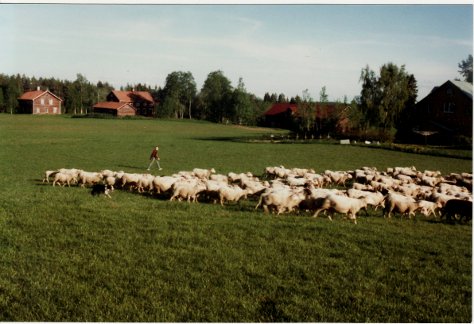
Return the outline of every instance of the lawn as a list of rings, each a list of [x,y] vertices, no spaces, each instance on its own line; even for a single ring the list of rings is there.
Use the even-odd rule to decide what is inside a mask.
[[[218,173],[248,172],[261,175],[266,166],[306,167],[321,172],[325,170],[349,170],[364,166],[374,166],[380,170],[395,166],[414,166],[420,170],[439,170],[446,174],[452,172],[472,172],[472,161],[342,145],[307,144],[247,143],[231,139],[279,132],[274,130],[213,124],[195,121],[74,119],[66,116],[55,117],[0,115],[0,272],[0,321],[217,322],[472,322],[472,225],[450,225],[418,216],[414,222],[396,217],[390,221],[383,219],[379,210],[360,217],[356,225],[338,218],[331,222],[325,218],[313,219],[306,214],[266,215],[254,208],[256,201],[248,200],[238,205],[188,204],[117,190],[112,195],[112,199],[91,196],[89,189],[53,187],[41,182],[43,171],[64,167],[96,171],[103,169],[146,172],[150,150],[159,143],[163,171],[152,170],[155,175],[171,174],[179,171],[214,167]]]

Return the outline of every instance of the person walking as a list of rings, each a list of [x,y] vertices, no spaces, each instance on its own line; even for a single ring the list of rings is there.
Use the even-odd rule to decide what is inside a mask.
[[[151,162],[149,165],[147,170],[150,171],[150,169],[155,161],[156,161],[157,165],[159,169],[159,170],[163,170],[162,169],[160,165],[160,158],[158,154],[159,146],[158,148],[158,144],[153,150],[151,153],[150,158]]]

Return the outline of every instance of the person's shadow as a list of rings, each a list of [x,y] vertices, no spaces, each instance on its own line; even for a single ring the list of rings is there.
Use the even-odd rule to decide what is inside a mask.
[[[145,165],[140,167],[128,165],[118,165],[119,168],[125,168],[139,170],[146,170],[147,168],[147,166]]]

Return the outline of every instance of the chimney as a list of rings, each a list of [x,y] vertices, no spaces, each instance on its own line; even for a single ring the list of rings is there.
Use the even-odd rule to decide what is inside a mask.
[[[41,90],[39,85],[38,87],[37,85],[37,91],[40,91]]]

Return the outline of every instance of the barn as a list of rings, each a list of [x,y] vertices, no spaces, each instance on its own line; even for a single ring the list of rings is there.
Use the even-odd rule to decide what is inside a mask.
[[[130,103],[118,102],[99,102],[93,106],[94,113],[102,114],[106,114],[116,116],[136,116],[136,110]]]
[[[38,87],[36,91],[30,91],[26,92],[21,96],[18,99],[19,104],[18,113],[29,114],[61,114],[61,109],[62,99],[50,91],[48,90],[42,90]]]

